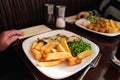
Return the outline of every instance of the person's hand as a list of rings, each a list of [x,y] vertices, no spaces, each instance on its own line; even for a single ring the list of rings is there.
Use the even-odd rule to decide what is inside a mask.
[[[3,50],[7,49],[8,46],[16,40],[17,40],[18,35],[19,36],[23,36],[24,34],[24,33],[18,30],[7,30],[9,31],[5,31],[0,34],[0,51],[5,51]]]
[[[90,15],[89,12],[80,12],[79,14],[78,12],[77,19],[83,18],[86,18]]]

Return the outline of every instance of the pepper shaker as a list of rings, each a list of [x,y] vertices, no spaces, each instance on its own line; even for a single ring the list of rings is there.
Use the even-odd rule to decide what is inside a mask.
[[[45,4],[45,5],[47,8],[47,15],[46,18],[47,16],[46,21],[47,26],[51,26],[49,27],[53,28],[55,22],[54,15],[54,4]]]

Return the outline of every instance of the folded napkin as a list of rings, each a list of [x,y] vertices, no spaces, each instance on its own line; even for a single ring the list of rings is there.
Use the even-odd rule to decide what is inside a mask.
[[[20,39],[28,37],[39,34],[45,32],[52,30],[51,29],[44,25],[36,25],[38,26],[34,26],[27,28],[19,30],[22,31],[26,34],[25,35],[21,37],[17,37]]]
[[[75,23],[76,19],[77,20],[76,16],[77,18],[77,15],[73,15],[73,16],[66,17],[65,20],[67,23]]]

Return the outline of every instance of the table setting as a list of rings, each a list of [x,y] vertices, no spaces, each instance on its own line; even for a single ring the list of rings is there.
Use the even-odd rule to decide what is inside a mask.
[[[114,64],[111,59],[111,55],[116,52],[117,46],[119,42],[120,37],[119,35],[111,36],[113,37],[99,34],[89,31],[87,31],[84,29],[79,28],[76,24],[77,21],[73,20],[72,20],[72,25],[70,20],[69,22],[69,18],[65,19],[66,23],[67,22],[65,27],[64,29],[60,29],[56,28],[57,29],[53,30],[47,26],[43,25],[42,26],[41,31],[38,30],[38,28],[36,28],[35,34],[30,34],[28,33],[25,37],[21,38],[14,43],[13,46],[18,54],[22,57],[21,58],[27,67],[30,72],[32,76],[34,76],[36,80],[42,80],[40,79],[50,80],[57,79],[66,80],[70,79],[71,80],[84,80],[88,79],[93,80],[102,80],[103,78],[107,80],[114,80],[116,77],[116,80],[119,80],[119,67]],[[67,36],[71,36],[76,35],[82,37],[82,39],[91,44],[92,45],[93,53],[92,55],[84,59],[83,58],[83,62],[74,66],[66,66],[65,63],[61,63],[56,66],[46,67],[44,67],[36,66],[37,60],[36,61],[32,55],[31,56],[30,48],[33,41],[36,40],[43,38],[50,37],[55,35],[57,34],[63,34]],[[113,71],[115,71],[116,76],[111,78],[112,77],[107,77],[113,74],[110,73]],[[30,28],[26,29],[22,29],[26,34],[30,29]],[[94,62],[93,62],[95,58],[99,59]],[[33,29],[31,26],[31,31],[32,30],[36,27],[33,26]],[[103,38],[103,40],[101,40],[100,36],[104,37]],[[72,16],[72,17],[74,20],[76,16]],[[100,55],[100,57],[99,58],[96,56]],[[105,71],[103,75],[103,73],[104,69]],[[68,21],[68,22],[66,21],[67,19]],[[74,21],[75,24],[73,24]],[[39,28],[41,26],[40,24]],[[111,39],[113,40],[108,40]],[[108,70],[111,69],[110,71]],[[92,63],[92,67],[91,65]],[[96,74],[96,78],[95,76]],[[70,18],[71,20],[71,17]]]

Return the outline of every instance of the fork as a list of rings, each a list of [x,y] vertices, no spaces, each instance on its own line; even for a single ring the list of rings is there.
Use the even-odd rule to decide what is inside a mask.
[[[102,55],[100,52],[95,59],[91,62],[82,74],[77,80],[82,80],[90,68],[95,68],[97,65]]]

